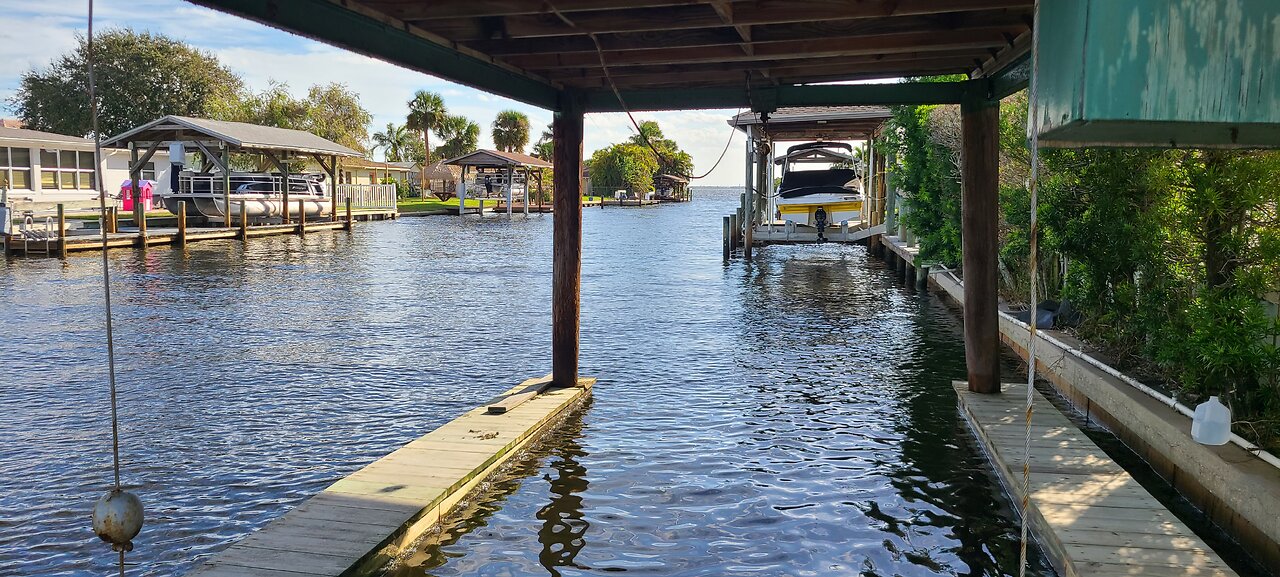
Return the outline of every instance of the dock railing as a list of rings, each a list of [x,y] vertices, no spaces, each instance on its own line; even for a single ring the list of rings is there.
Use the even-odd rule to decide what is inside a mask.
[[[394,210],[397,205],[396,185],[392,184],[337,184],[338,206],[344,205],[347,199],[351,200],[352,209],[379,209]]]

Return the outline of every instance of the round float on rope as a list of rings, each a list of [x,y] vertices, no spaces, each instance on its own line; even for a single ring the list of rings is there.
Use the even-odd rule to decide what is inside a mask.
[[[132,539],[139,533],[143,524],[144,514],[142,502],[136,495],[117,488],[102,497],[95,505],[92,516],[93,531],[104,541],[111,543],[113,550],[127,552],[133,549]]]

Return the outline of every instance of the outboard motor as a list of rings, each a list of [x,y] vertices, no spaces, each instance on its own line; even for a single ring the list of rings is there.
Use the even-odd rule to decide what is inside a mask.
[[[817,230],[817,236],[818,242],[825,242],[826,240],[824,233],[827,223],[828,215],[826,211],[823,207],[819,207],[815,210],[814,214]]]

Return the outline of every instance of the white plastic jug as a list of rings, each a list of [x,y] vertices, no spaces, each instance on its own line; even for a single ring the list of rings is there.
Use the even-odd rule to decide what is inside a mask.
[[[1200,404],[1195,408],[1191,434],[1194,440],[1204,445],[1223,445],[1229,441],[1231,432],[1231,422],[1230,409],[1221,403],[1217,396],[1211,396],[1208,401]]]

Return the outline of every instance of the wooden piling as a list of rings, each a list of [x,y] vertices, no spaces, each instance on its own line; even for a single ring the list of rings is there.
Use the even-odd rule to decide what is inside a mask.
[[[582,221],[582,206],[581,183],[582,179],[584,102],[583,94],[567,90],[559,93],[557,109],[553,117],[553,163],[554,179],[552,313],[552,378],[554,385],[562,387],[576,386],[578,380]]]
[[[345,203],[346,221],[345,230],[351,231],[353,227],[353,220],[352,205],[351,198],[347,196]]]
[[[248,223],[248,219],[246,201],[240,201],[239,236],[242,241],[247,241],[248,237],[247,233]],[[227,222],[230,222],[229,213]]]
[[[297,202],[299,214],[298,221],[298,227],[297,234],[300,236],[305,236],[306,228],[305,201],[300,199]]]
[[[998,278],[996,266],[998,259],[998,137],[999,103],[983,101],[980,95],[966,98],[961,107],[962,148],[962,250],[965,301],[963,325],[969,390],[981,393],[998,393],[1000,389],[999,373]]]
[[[66,225],[65,218],[65,208],[64,204],[60,203],[56,205],[57,213],[57,243],[59,258],[65,260],[67,256]]]
[[[731,257],[731,243],[730,239],[731,227],[730,217],[726,215],[722,217],[722,246],[723,260],[727,262]]]
[[[177,224],[178,232],[176,239],[178,246],[185,249],[187,244],[186,202],[180,201],[178,203],[178,216]]]

